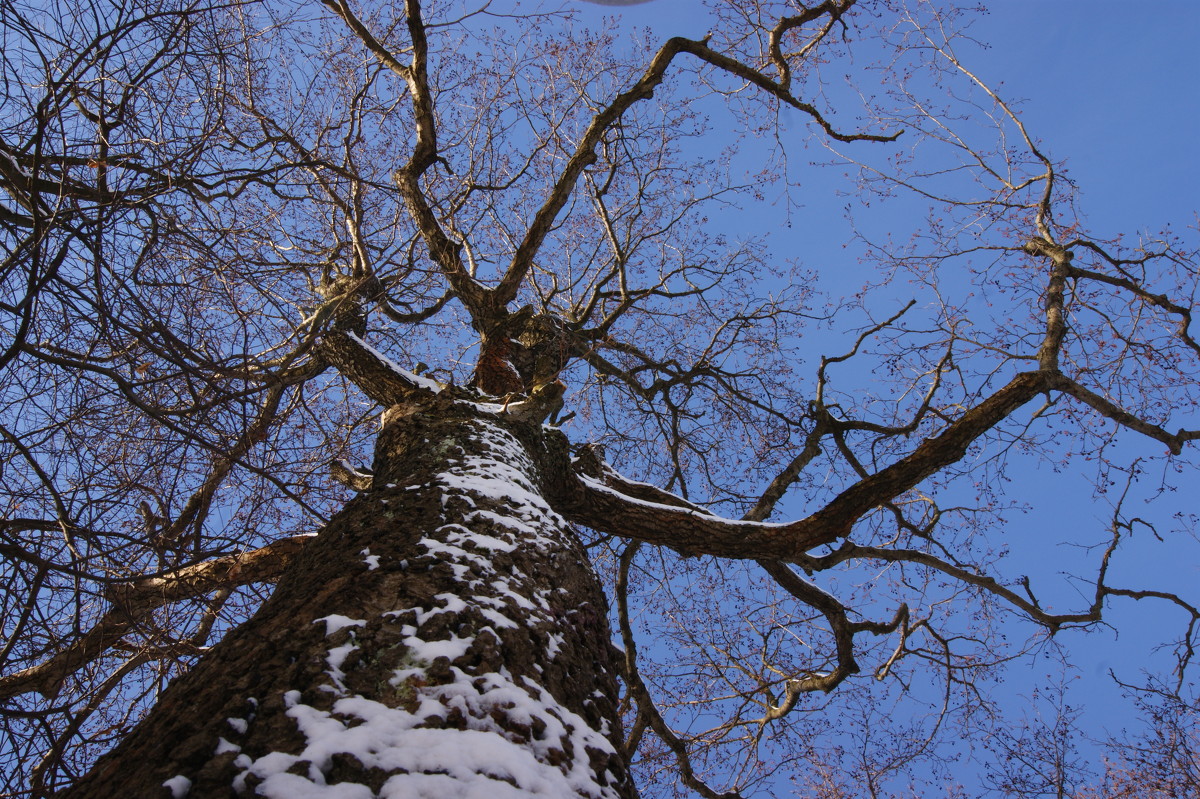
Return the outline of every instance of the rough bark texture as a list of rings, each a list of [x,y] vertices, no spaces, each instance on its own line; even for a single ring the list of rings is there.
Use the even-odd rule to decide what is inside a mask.
[[[604,596],[571,529],[541,498],[555,490],[545,480],[566,467],[566,454],[534,425],[506,422],[444,396],[392,411],[377,445],[374,488],[355,499],[315,538],[281,579],[273,596],[252,620],[231,634],[168,690],[148,718],[63,797],[237,796],[438,797],[570,796],[627,797],[635,795],[619,745],[616,690]]]

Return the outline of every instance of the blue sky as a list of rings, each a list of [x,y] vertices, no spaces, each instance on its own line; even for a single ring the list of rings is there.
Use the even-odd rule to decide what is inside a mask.
[[[1123,2],[1007,0],[988,4],[992,10],[978,24],[979,36],[994,45],[981,61],[984,69],[1004,82],[1011,96],[1027,98],[1024,115],[1057,158],[1066,158],[1081,189],[1087,212],[1097,227],[1119,228],[1127,231],[1155,229],[1167,222],[1176,225],[1194,224],[1200,180],[1200,153],[1196,147],[1200,108],[1200,4],[1183,0],[1156,4],[1153,13],[1141,13]]]
[[[1098,235],[1137,234],[1170,225],[1180,228],[1195,224],[1200,173],[1195,133],[1200,122],[1200,2],[1193,0],[1139,4],[1101,0],[990,0],[991,11],[976,22],[974,33],[994,46],[967,59],[1008,98],[1025,100],[1020,109],[1034,136],[1045,142],[1051,157],[1067,160],[1071,178],[1079,184],[1083,213]],[[1108,630],[1065,639],[1083,679],[1075,694],[1086,707],[1083,722],[1092,729],[1123,724],[1129,718],[1113,704],[1116,693],[1106,675],[1110,667],[1134,678],[1149,647],[1162,638],[1165,624],[1176,619],[1127,604],[1116,609],[1120,637]],[[1022,493],[1035,506],[1020,526],[999,532],[1021,538],[1018,568],[1053,579],[1059,544],[1053,533],[1063,525],[1089,528],[1085,539],[1103,535],[1108,507],[1091,499],[1084,474],[1054,474],[1047,470],[1027,473]],[[839,286],[832,273],[849,258],[840,246],[847,239],[838,202],[828,202],[821,171],[806,173],[795,230],[777,230],[776,245],[802,244],[809,267],[829,266],[825,288]],[[615,15],[627,27],[651,26],[659,36],[703,36],[709,25],[696,0],[654,0],[622,8],[571,0],[549,0],[577,8],[585,21]],[[1121,580],[1166,582],[1175,590],[1187,590],[1197,582],[1199,561],[1143,535],[1122,562]],[[1049,662],[1016,666],[1007,687],[1009,701],[1017,707],[1035,680],[1054,670]],[[779,210],[751,209],[743,223],[779,228]],[[1068,583],[1062,595],[1075,601]],[[898,290],[891,303],[904,301]],[[497,8],[514,0],[496,0]],[[1148,505],[1139,514],[1153,513]]]
[[[1053,157],[1069,159],[1073,177],[1080,183],[1090,216],[1099,225],[1111,225],[1129,231],[1193,223],[1200,180],[1200,152],[1196,136],[1200,113],[1200,3],[1175,0],[1154,4],[1153,11],[1110,0],[993,0],[971,30],[992,48],[972,60],[986,79],[1002,87],[1006,97],[1025,100],[1021,111],[1035,134],[1048,143]],[[699,37],[707,31],[707,21],[695,0],[656,0],[620,9],[575,1],[585,20],[597,22],[603,17],[617,15],[626,26],[651,26],[657,34]]]
[[[1200,122],[1200,3],[1184,0],[1141,6],[1104,0],[994,0],[970,30],[991,47],[972,54],[959,52],[972,68],[1008,101],[1016,100],[1026,125],[1053,160],[1066,159],[1068,176],[1078,185],[1081,214],[1097,237],[1150,235],[1169,225],[1177,231],[1196,226],[1200,202],[1200,162],[1197,132]],[[1179,622],[1169,611],[1125,604],[1113,610],[1120,634],[1107,630],[1064,637],[1071,661],[1079,667],[1079,679],[1070,699],[1084,709],[1080,722],[1090,733],[1116,732],[1132,719],[1107,674],[1110,668],[1135,681],[1151,647],[1162,640],[1166,625]],[[1054,537],[1057,527],[1084,527],[1102,538],[1110,508],[1090,495],[1083,473],[1054,474],[1043,470],[1029,473],[1025,495],[1034,506],[1019,529],[1004,531],[1025,538],[1015,555],[1020,569],[1052,578],[1061,545]],[[1195,551],[1186,554],[1144,536],[1126,551],[1119,575],[1126,584],[1154,583],[1186,592],[1200,577]],[[576,2],[586,21],[617,14],[623,26],[651,26],[657,35],[703,36],[708,24],[695,0],[657,0],[621,9]],[[1053,665],[1046,661],[1016,666],[1005,688],[1015,709],[1038,678],[1053,673]],[[835,211],[814,203],[805,209],[808,229],[835,230]],[[839,256],[836,232],[823,253],[808,233],[804,243],[811,266]],[[1130,509],[1130,515],[1150,515],[1161,509],[1151,503]],[[1072,596],[1070,582],[1059,581],[1064,601]],[[1171,508],[1197,509],[1175,496]],[[1179,424],[1197,428],[1195,420],[1180,419]]]

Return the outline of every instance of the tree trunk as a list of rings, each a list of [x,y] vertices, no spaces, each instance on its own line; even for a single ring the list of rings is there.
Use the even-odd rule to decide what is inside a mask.
[[[236,796],[305,797],[635,797],[620,743],[616,680],[603,592],[572,529],[547,503],[567,464],[564,439],[544,435],[536,425],[504,421],[440,395],[417,406],[392,408],[378,440],[373,488],[357,497],[312,540],[253,619],[226,637],[187,674],[171,685],[149,716],[64,797]]]

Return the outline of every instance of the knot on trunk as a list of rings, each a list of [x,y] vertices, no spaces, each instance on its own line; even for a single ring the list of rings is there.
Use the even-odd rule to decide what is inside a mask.
[[[1037,257],[1048,257],[1057,265],[1062,265],[1070,262],[1073,257],[1073,252],[1053,242],[1041,237],[1033,237],[1022,246],[1022,250],[1029,255]]]

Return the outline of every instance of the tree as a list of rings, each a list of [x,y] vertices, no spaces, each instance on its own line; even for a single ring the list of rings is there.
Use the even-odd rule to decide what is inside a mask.
[[[1004,485],[1025,453],[1067,469],[1092,462],[1099,491],[1157,468],[1164,493],[1187,468],[1198,432],[1177,422],[1196,407],[1197,344],[1190,329],[1198,253],[1172,235],[1133,241],[1088,230],[1067,177],[1008,104],[959,59],[958,9],[884,1],[714,3],[712,34],[625,52],[613,33],[560,25],[567,12],[533,10],[518,18],[481,3],[93,2],[85,9],[0,5],[4,34],[2,383],[4,755],[13,795],[467,795],[624,796],[678,785],[710,797],[749,791],[789,768],[813,795],[877,794],[929,753],[944,722],[968,724],[991,672],[1044,639],[1004,649],[1000,623],[1014,613],[1045,635],[1102,624],[1113,601],[1154,599],[1182,612],[1177,678],[1186,675],[1200,612],[1185,596],[1112,579],[1120,545],[1148,522],[1115,503],[1112,528],[1090,559],[1083,604],[1058,612],[1000,558],[1012,507]],[[862,228],[863,251],[892,275],[910,275],[921,298],[896,307],[883,286],[823,306],[801,268],[780,265],[764,242],[736,237],[721,222],[772,184],[788,192],[790,159],[810,145],[853,171],[863,202],[901,197],[929,211],[898,244]],[[881,741],[878,692],[903,690],[920,700],[930,673],[945,687],[931,717]],[[745,179],[711,146],[713,124],[734,125],[763,157]],[[836,91],[831,75],[870,75],[852,58],[864,50],[883,60],[889,83],[879,96]],[[849,776],[829,756],[821,735],[846,721],[829,746],[855,745],[861,765]],[[805,702],[836,690],[856,711],[822,721]]]
[[[1200,754],[1197,750],[1198,737],[1194,697],[1183,697],[1173,686],[1151,685],[1135,689],[1136,701],[1150,721],[1149,730],[1133,739],[1114,742],[1112,748],[1116,756],[1107,766],[1101,795],[1123,797],[1190,795],[1200,790]]]

